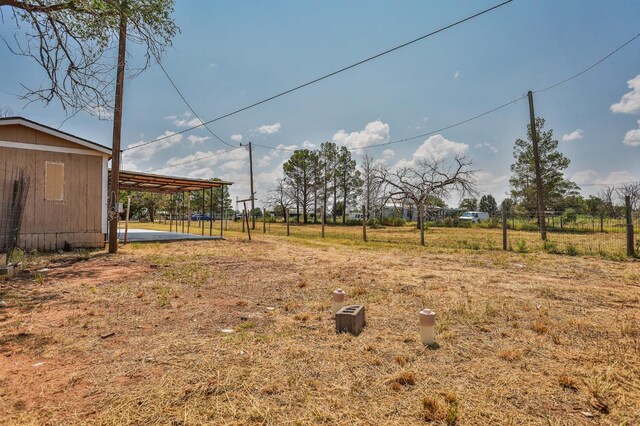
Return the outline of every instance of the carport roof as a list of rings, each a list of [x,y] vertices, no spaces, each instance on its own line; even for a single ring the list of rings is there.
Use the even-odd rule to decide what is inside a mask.
[[[119,178],[120,190],[130,190],[144,192],[167,193],[167,194],[215,188],[233,184],[233,182],[221,181],[215,181],[200,179],[187,178],[128,171],[120,171]]]

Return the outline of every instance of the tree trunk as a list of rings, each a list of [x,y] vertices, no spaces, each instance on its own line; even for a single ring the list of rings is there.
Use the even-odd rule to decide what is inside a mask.
[[[317,188],[315,188],[314,193],[314,211],[313,215],[314,217],[313,221],[315,225],[317,222],[317,195],[318,193]]]
[[[347,212],[346,214],[347,200],[347,193],[346,188],[344,188],[343,205],[342,219],[342,223],[343,225],[346,224],[346,220]]]
[[[334,178],[334,183],[333,206],[333,215],[332,213],[333,219],[333,224],[335,225],[337,222],[337,183],[335,179]]]
[[[420,229],[420,234],[421,246],[425,246],[424,228],[423,217],[423,212],[421,207],[418,207],[418,221]]]

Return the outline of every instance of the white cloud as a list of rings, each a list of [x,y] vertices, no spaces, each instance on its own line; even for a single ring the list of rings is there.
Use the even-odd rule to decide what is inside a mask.
[[[201,144],[206,140],[210,139],[210,137],[202,137],[194,135],[189,135],[187,138],[189,141],[190,142],[194,144]]]
[[[448,140],[441,135],[435,135],[430,137],[413,153],[413,158],[415,160],[439,161],[449,157],[462,156],[468,151],[469,145]]]
[[[460,75],[460,71],[458,69],[454,74],[453,78],[457,80],[458,79]]]
[[[280,131],[281,125],[279,122],[273,124],[269,125],[263,125],[257,128],[256,132],[260,134],[274,134]]]
[[[224,171],[239,172],[243,170],[248,170],[248,162],[244,160],[229,160],[231,161],[226,161],[219,166],[220,170]]]
[[[113,118],[113,112],[110,108],[102,106],[91,106],[93,107],[88,107],[86,108],[89,113],[97,117],[102,120],[112,120]]]
[[[479,143],[475,145],[476,150],[477,149],[486,148],[492,152],[497,154],[498,150],[494,145],[487,142],[483,142],[485,143]]]
[[[507,193],[509,192],[509,175],[496,175],[490,172],[483,170],[481,170],[476,173],[476,182],[480,193],[485,194],[491,194],[495,196],[498,202],[505,198]]]
[[[172,121],[174,125],[185,128],[188,127],[194,127],[202,124],[202,121],[197,118],[193,118],[192,119],[193,115],[189,110],[179,115],[171,115],[164,118],[171,121]]]
[[[147,144],[147,141],[141,141],[128,145],[127,149],[123,154],[123,162],[135,163],[136,164],[141,161],[144,162],[151,160],[154,155],[159,151],[166,149],[182,141],[184,136],[169,130],[167,130],[155,139],[165,138],[153,143]],[[135,149],[131,149],[139,146],[141,147]]]
[[[302,146],[304,149],[308,149],[312,150],[317,148],[317,145],[314,143],[310,141],[307,140],[303,142]]]
[[[257,164],[257,168],[264,168],[270,165],[273,160],[280,157],[284,154],[292,154],[292,152],[284,151],[285,150],[294,150],[298,148],[296,145],[292,145],[288,146],[280,144],[275,147],[279,149],[270,150],[264,155],[258,159]]]
[[[581,129],[577,129],[572,132],[571,132],[562,136],[562,141],[569,142],[581,139],[584,137],[584,133]]]
[[[348,133],[344,130],[340,130],[332,136],[332,140],[336,143],[351,149],[356,148],[360,148],[374,144],[388,142],[390,129],[389,125],[378,120],[368,123],[362,131]]]
[[[585,170],[581,170],[574,173],[571,179],[574,182],[579,186],[586,183],[593,183],[598,180],[599,174],[595,171],[591,169],[587,169]]]
[[[179,127],[187,128],[201,125],[203,123],[200,119],[196,118],[181,118],[183,119],[178,119],[174,120],[174,124]]]
[[[640,128],[639,129],[629,130],[625,135],[623,142],[626,145],[636,147],[636,146],[640,146]],[[640,120],[638,120],[638,122],[639,128],[640,126]]]
[[[393,150],[389,149],[385,149],[382,154],[383,158],[387,160],[392,158],[395,156],[395,152]]]
[[[234,134],[230,136],[231,141],[240,142],[243,140],[243,135],[241,134]]]
[[[626,170],[618,170],[609,172],[605,175],[591,169],[586,169],[575,172],[571,178],[577,185],[581,187],[581,191],[584,196],[592,195],[596,195],[601,188],[601,185],[614,185],[626,182],[632,182],[640,180],[640,175],[638,175]]]
[[[635,77],[627,82],[628,86],[631,90],[631,91],[623,95],[621,99],[618,103],[612,104],[610,108],[613,113],[625,113],[627,114],[640,113],[640,74]]]
[[[448,140],[441,135],[434,135],[425,140],[422,145],[418,147],[409,160],[403,158],[397,161],[391,168],[397,170],[406,167],[411,167],[415,166],[417,162],[421,161],[434,162],[448,159],[452,159],[457,156],[462,156],[469,150],[469,145]],[[380,161],[386,164],[386,158]]]

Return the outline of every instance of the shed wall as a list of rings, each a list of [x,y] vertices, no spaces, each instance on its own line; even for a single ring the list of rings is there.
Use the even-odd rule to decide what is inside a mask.
[[[103,202],[103,156],[71,153],[53,152],[29,149],[0,147],[0,174],[14,166],[22,168],[31,179],[30,187],[23,217],[18,245],[25,250],[49,251],[62,249],[65,241],[72,243],[74,247],[102,247],[104,243],[104,236],[102,232]],[[9,141],[78,149],[78,145],[47,134],[20,126],[2,126],[0,130],[0,141]],[[53,201],[45,199],[45,162],[58,162],[64,164],[64,196],[62,201]]]

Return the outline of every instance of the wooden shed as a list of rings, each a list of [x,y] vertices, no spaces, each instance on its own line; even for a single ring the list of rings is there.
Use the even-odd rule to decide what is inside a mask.
[[[107,229],[107,199],[108,161],[111,155],[111,149],[90,141],[20,117],[0,118],[0,173],[20,167],[31,178],[17,246],[27,250],[49,251],[62,249],[67,241],[74,247],[96,248],[104,246]]]

